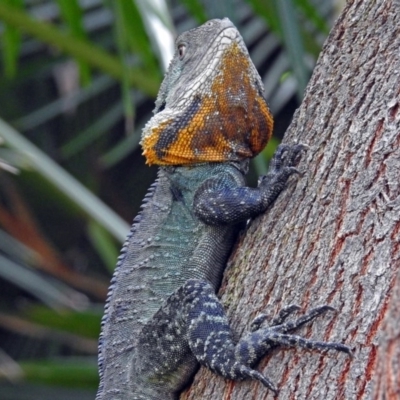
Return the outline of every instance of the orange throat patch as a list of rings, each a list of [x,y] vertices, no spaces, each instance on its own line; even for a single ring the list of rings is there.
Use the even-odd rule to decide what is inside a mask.
[[[214,77],[209,89],[204,93],[199,89],[192,97],[187,99],[188,105],[177,113],[168,112],[168,108],[155,115],[144,129],[142,140],[143,154],[147,158],[146,164],[171,165],[186,165],[204,162],[238,161],[253,157],[263,150],[271,136],[273,125],[273,119],[265,100],[258,90],[254,81],[256,71],[247,54],[243,52],[235,41],[224,53],[217,68],[219,72]]]

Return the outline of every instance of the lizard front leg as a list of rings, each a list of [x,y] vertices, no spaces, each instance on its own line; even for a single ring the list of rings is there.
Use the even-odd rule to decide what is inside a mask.
[[[207,224],[212,225],[233,225],[249,218],[255,217],[266,210],[275,200],[285,187],[290,176],[299,172],[295,167],[300,155],[307,147],[301,144],[295,145],[280,145],[271,161],[268,174],[259,179],[258,187],[254,188],[238,185],[232,176],[226,174],[221,176],[208,179],[197,191],[194,197],[193,209],[198,218]]]

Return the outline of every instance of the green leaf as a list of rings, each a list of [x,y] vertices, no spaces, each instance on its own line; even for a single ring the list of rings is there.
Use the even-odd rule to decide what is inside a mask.
[[[124,68],[120,61],[103,50],[93,43],[75,37],[70,34],[64,33],[50,24],[34,20],[26,13],[0,2],[0,19],[2,19],[8,24],[33,36],[49,45],[53,46],[75,58],[84,61],[119,80],[123,80]],[[139,68],[130,67],[129,81],[130,85],[136,87],[152,97],[157,94],[160,81],[160,76],[152,76],[149,72]]]
[[[98,375],[96,363],[85,359],[61,359],[58,361],[50,361],[20,362],[19,364],[23,371],[26,380],[31,382],[40,383],[45,383],[51,385],[57,385],[71,387],[92,388],[98,386]]]
[[[174,42],[175,30],[169,10],[166,1],[131,0],[136,4],[137,9],[140,13],[141,19],[152,44],[152,48],[162,66],[163,70],[166,70],[173,56],[174,50]]]
[[[121,241],[125,240],[126,234],[129,229],[129,225],[124,221],[114,212],[109,208],[97,197],[43,152],[25,138],[18,132],[9,125],[0,119],[0,135],[9,146],[19,150],[26,158],[29,163],[47,179],[53,183],[57,188],[69,197],[84,210],[89,215],[111,232],[115,237]]]
[[[95,222],[91,221],[88,226],[89,237],[90,237],[92,243],[95,248],[110,272],[113,273],[119,253],[120,248],[115,246],[115,242],[106,230],[101,226]]]
[[[2,35],[3,47],[3,57],[4,69],[6,77],[10,78],[15,76],[17,67],[20,45],[21,47],[21,35],[18,29],[13,26],[9,24],[5,24],[5,27]],[[3,0],[4,3],[14,7],[17,9],[23,9],[23,0]]]
[[[70,32],[72,36],[79,39],[88,40],[83,24],[83,16],[82,11],[77,0],[57,0],[61,13],[62,18],[68,27]],[[88,63],[82,60],[78,60],[78,62],[81,80],[84,85],[89,84],[90,80],[90,69]]]
[[[158,73],[158,67],[154,53],[139,11],[133,0],[115,0],[113,4],[115,8],[115,22],[119,30],[118,34],[122,36],[119,40],[123,43],[123,47],[125,51],[129,48],[131,52],[139,55],[146,69],[151,71],[151,73]]]
[[[40,305],[36,305],[26,309],[24,316],[28,320],[49,328],[56,329],[85,337],[98,340],[97,339],[100,333],[100,325],[102,312],[97,313],[89,311],[71,311],[67,310],[60,312]]]
[[[276,7],[275,1],[255,0],[246,0],[252,7],[255,12],[263,18],[264,18],[267,23],[268,27],[276,34],[280,37],[282,37],[282,28],[279,21],[278,15],[278,11]]]
[[[71,302],[71,298],[76,292],[65,285],[59,284],[57,287],[52,280],[45,276],[36,273],[31,269],[27,268],[19,262],[15,262],[12,258],[5,257],[0,254],[0,277],[25,290],[42,301],[50,307],[59,308],[64,308],[70,306]],[[27,253],[25,249],[25,257]],[[21,250],[20,255],[23,254]]]
[[[197,22],[200,24],[202,24],[207,21],[208,18],[204,9],[204,7],[199,0],[181,0],[181,3],[185,6],[192,16],[196,18]]]
[[[329,32],[329,26],[323,17],[319,13],[316,7],[311,4],[309,0],[294,0],[294,4],[302,11],[308,20],[312,22],[315,26],[321,33],[328,34]]]
[[[320,50],[320,44],[317,39],[316,31],[313,26],[322,33],[326,33],[329,29],[327,24],[318,11],[318,7],[313,5],[309,0],[246,0],[258,14],[265,19],[269,28],[275,33],[282,42],[286,49],[290,62],[291,68],[299,83],[298,96],[302,99],[303,92],[303,88],[308,81],[309,70],[305,67],[303,59],[305,52],[317,56]],[[299,24],[307,18],[308,26],[312,25],[311,29],[306,28],[306,24]],[[299,19],[299,14],[303,18]]]
[[[115,7],[115,21],[114,28],[119,58],[124,68],[123,71],[122,89],[124,112],[126,123],[127,133],[131,133],[133,129],[133,123],[135,114],[133,102],[130,94],[129,77],[129,61],[127,55],[128,40],[129,36],[127,30],[127,26],[124,19],[125,15],[124,12],[129,10],[124,10],[123,4],[127,4],[134,5],[131,1],[122,3],[119,0],[114,3]]]
[[[292,0],[274,0],[278,13],[282,28],[283,40],[293,71],[297,81],[297,96],[300,103],[301,101],[307,84],[309,79],[309,71],[305,64],[305,53],[302,38],[298,21],[296,17],[295,10],[293,6]]]
[[[90,387],[89,389],[68,387],[51,386],[43,384],[34,383],[18,382],[19,384],[4,382],[0,384],[0,392],[2,396],[2,400],[55,400],[94,400],[96,393],[96,387]]]

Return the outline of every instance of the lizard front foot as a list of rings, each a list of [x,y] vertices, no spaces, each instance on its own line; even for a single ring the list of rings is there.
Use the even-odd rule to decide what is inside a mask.
[[[262,194],[262,201],[264,210],[268,208],[283,190],[286,187],[289,177],[295,174],[301,175],[301,173],[296,167],[296,166],[300,159],[301,153],[305,151],[308,147],[302,144],[297,144],[293,145],[279,145],[271,162],[267,175],[260,177],[258,183],[258,187]]]

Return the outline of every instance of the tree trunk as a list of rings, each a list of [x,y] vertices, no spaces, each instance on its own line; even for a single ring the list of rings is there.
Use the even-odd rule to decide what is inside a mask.
[[[303,104],[297,112],[285,138],[286,143],[299,141],[311,147],[298,167],[306,172],[291,184],[267,213],[253,222],[241,239],[229,263],[221,290],[222,300],[233,328],[240,336],[248,329],[250,321],[259,313],[265,311],[273,317],[285,305],[298,304],[305,310],[324,304],[332,305],[339,312],[326,314],[299,331],[300,335],[319,340],[343,342],[354,349],[354,358],[332,351],[326,354],[298,349],[278,348],[260,362],[257,369],[270,378],[280,389],[279,399],[400,399],[400,114],[400,2],[395,0],[354,0],[349,2],[327,40],[307,89]],[[182,396],[182,400],[213,400],[274,399],[273,393],[254,381],[233,382],[224,380],[202,367],[192,385]]]

